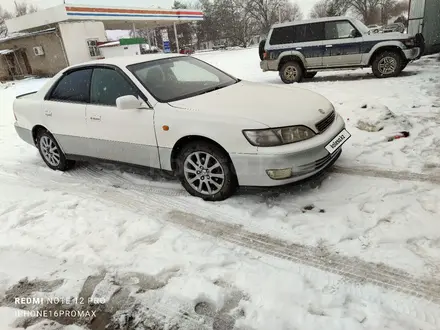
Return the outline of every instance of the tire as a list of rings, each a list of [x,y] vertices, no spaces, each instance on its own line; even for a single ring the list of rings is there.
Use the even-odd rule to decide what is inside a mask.
[[[283,64],[279,72],[280,77],[281,79],[285,84],[289,84],[297,82],[297,83],[301,82],[304,76],[304,71],[302,66],[296,61],[290,61],[284,64]]]
[[[402,71],[406,68],[409,63],[409,61],[408,60],[404,60],[403,62],[402,60],[401,71]]]
[[[65,171],[73,167],[75,162],[66,158],[59,145],[56,140],[50,132],[44,130],[39,132],[37,136],[36,143],[37,147],[42,158],[46,165],[53,170]]]
[[[264,51],[265,51],[264,49],[266,41],[267,40],[261,40],[259,44],[259,56],[261,61],[265,60],[264,59]]]
[[[317,73],[318,72],[306,72],[304,76],[304,78],[309,79],[311,79],[315,77]]]
[[[184,188],[192,195],[207,201],[221,201],[226,199],[233,195],[238,187],[238,183],[232,163],[226,153],[218,147],[210,143],[202,141],[197,141],[185,145],[181,150],[177,159],[177,174]],[[206,167],[205,161],[208,157],[208,163]]]
[[[395,77],[401,73],[403,61],[402,57],[399,53],[391,51],[385,51],[378,54],[374,59],[372,65],[373,74],[378,78],[382,78]]]

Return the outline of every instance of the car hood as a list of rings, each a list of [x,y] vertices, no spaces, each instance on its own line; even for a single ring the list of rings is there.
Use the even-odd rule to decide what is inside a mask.
[[[280,86],[242,81],[241,81],[233,85],[211,92],[197,96],[168,103],[173,107],[201,113],[232,118],[244,118],[261,123],[270,127],[278,127],[294,125],[306,125],[313,129],[315,124],[326,117],[330,112],[334,110],[333,105],[325,98],[318,94],[305,89],[288,86]]]
[[[408,34],[397,32],[389,32],[387,33],[382,33],[370,34],[368,37],[373,40],[404,40],[408,39],[412,37],[413,36]]]

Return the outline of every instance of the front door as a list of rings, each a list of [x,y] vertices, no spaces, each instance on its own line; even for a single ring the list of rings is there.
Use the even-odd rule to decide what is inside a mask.
[[[132,95],[143,98],[141,94],[134,84],[118,70],[110,67],[100,67],[93,69],[90,103],[86,108],[87,130],[90,144],[94,151],[94,157],[156,168],[160,168],[159,156],[154,126],[154,109],[135,109],[121,110],[116,107],[116,99],[121,96]]]
[[[355,66],[361,64],[362,60],[361,46],[363,41],[363,38],[360,32],[347,20],[343,20],[339,21],[325,22],[325,40],[324,45],[325,49],[324,53],[323,62],[323,67],[344,67]]]
[[[65,154],[91,156],[86,137],[87,133],[86,120],[85,116],[86,104],[89,100],[90,82],[92,73],[92,69],[87,68],[69,72],[63,75],[42,105],[43,124],[54,136]]]

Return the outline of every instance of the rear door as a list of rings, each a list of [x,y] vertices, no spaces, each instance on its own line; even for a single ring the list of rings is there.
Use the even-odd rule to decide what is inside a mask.
[[[325,23],[325,40],[324,44],[325,50],[323,60],[324,67],[334,67],[355,66],[361,64],[362,58],[361,48],[363,41],[362,35],[350,21],[346,20],[339,20],[337,21],[330,21]]]
[[[322,66],[323,62],[324,48],[323,49],[324,31],[324,23],[313,23],[311,24],[295,25],[295,50],[301,52],[305,58],[307,68],[318,68]]]
[[[86,106],[87,130],[90,145],[94,153],[93,157],[158,168],[160,167],[159,156],[154,125],[154,112],[153,108],[120,110],[116,106],[116,99],[121,96],[133,95],[146,101],[145,97],[127,76],[119,68],[107,66],[108,67],[95,67],[92,74],[90,104]]]
[[[88,68],[82,68],[67,72],[63,75],[49,92],[43,103],[44,125],[54,136],[65,154],[84,155],[89,155],[88,145],[86,140],[87,132],[85,113],[86,105],[89,100],[90,85],[92,69]]]

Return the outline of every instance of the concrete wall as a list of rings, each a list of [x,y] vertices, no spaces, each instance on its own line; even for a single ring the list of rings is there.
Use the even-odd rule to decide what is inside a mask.
[[[99,41],[107,41],[107,38],[103,22],[97,22],[89,21],[87,22],[70,22],[60,23],[59,26],[60,31],[64,44],[64,45],[70,66],[95,59],[90,55],[87,43],[87,39],[96,39]]]
[[[43,35],[36,35],[14,40],[10,40],[0,43],[0,50],[9,49],[18,49],[22,48],[29,62],[31,69],[33,75],[46,76],[50,76],[55,74],[68,65],[63,52],[62,43],[55,32],[51,32]],[[7,80],[11,79],[9,74],[7,65],[5,61],[4,54],[0,58],[0,80]],[[45,54],[41,56],[34,56],[33,47],[42,46]],[[24,61],[19,52],[16,53],[19,60],[20,67],[26,72],[26,67]]]
[[[140,47],[139,43],[134,45],[126,45],[110,47],[104,47],[100,48],[103,56],[106,58],[116,57],[121,56],[125,56],[140,55]]]

